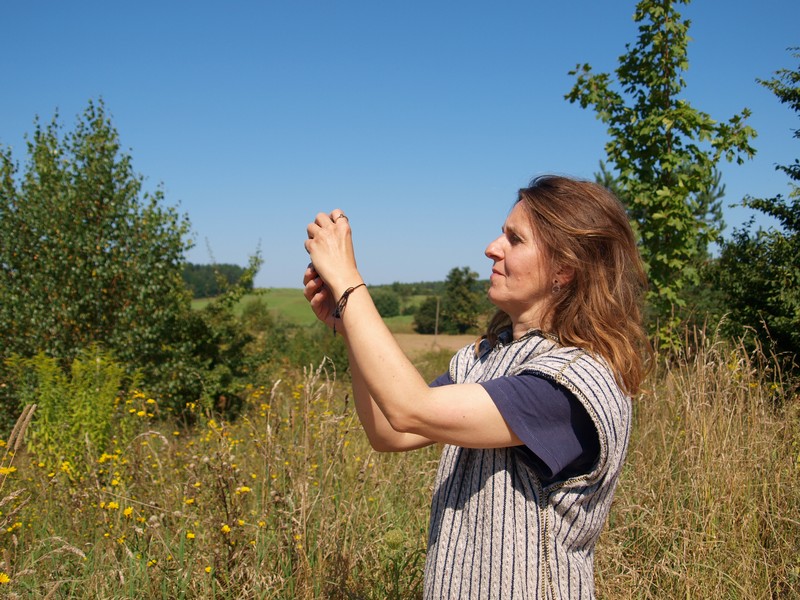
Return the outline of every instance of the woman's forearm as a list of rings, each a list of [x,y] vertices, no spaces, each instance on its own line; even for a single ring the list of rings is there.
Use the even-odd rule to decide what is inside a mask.
[[[351,294],[336,327],[345,335],[354,381],[354,394],[357,379],[363,398],[370,398],[360,403],[364,422],[375,425],[374,432],[379,433],[386,430],[377,425],[384,423],[396,433],[408,433],[409,426],[415,419],[415,413],[420,401],[431,391],[427,384],[403,352],[381,318],[366,288],[360,288]],[[422,436],[415,436],[421,439],[411,443],[413,447],[419,447]],[[344,291],[335,290],[339,297]],[[385,432],[388,438],[391,432]]]
[[[356,411],[363,428],[373,448],[378,451],[387,452],[405,451],[423,447],[432,443],[429,439],[412,434],[399,432],[394,429],[372,397],[356,360],[352,353],[348,350],[353,392]]]

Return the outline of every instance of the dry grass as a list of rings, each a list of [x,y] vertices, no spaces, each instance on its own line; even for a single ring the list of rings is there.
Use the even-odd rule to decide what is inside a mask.
[[[193,429],[175,431],[151,423],[129,444],[90,459],[80,478],[58,464],[43,464],[21,452],[6,454],[0,544],[0,596],[8,598],[313,598],[419,598],[431,486],[438,455],[436,447],[407,455],[377,455],[369,449],[352,410],[347,388],[322,366],[265,388],[252,388],[242,417],[230,423],[199,413]],[[712,340],[697,339],[686,346],[694,349],[678,360],[663,360],[636,408],[634,438],[609,525],[598,546],[596,567],[600,598],[798,598],[800,574],[800,400],[770,363]],[[432,374],[443,367],[449,350],[419,356]]]
[[[597,561],[599,590],[608,598],[800,598],[800,398],[762,356],[750,357],[743,349],[697,337],[685,346],[695,350],[668,365],[662,362],[645,395],[637,402],[634,435],[627,465],[616,499],[609,527],[600,542]]]

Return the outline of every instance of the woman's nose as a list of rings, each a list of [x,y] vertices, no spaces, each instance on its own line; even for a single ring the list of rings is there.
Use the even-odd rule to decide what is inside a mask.
[[[499,243],[500,239],[499,237],[489,243],[485,250],[485,256],[491,259],[496,260],[501,256],[500,252],[500,248]]]

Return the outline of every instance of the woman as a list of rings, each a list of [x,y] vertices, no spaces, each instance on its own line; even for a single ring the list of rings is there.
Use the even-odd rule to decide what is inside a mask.
[[[312,261],[304,276],[304,293],[317,317],[343,336],[347,346],[357,413],[372,446],[379,451],[407,451],[438,442],[445,444],[434,489],[424,587],[426,598],[594,598],[593,567],[594,547],[606,519],[627,448],[631,421],[630,397],[636,394],[643,376],[646,341],[641,325],[640,302],[646,283],[636,244],[624,209],[613,195],[597,184],[546,175],[520,191],[499,236],[485,250],[493,263],[488,296],[497,309],[484,337],[454,355],[448,372],[429,386],[401,351],[373,304],[355,263],[349,221],[341,210],[319,215],[307,228],[306,248]]]

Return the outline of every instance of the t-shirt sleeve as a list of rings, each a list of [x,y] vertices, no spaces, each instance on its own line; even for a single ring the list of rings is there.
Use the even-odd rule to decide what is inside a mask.
[[[544,378],[528,373],[504,377],[480,383],[487,391],[510,428],[524,444],[529,464],[546,480],[562,479],[589,471],[599,455],[599,444],[597,431],[586,409],[576,397],[564,387]]]
[[[449,372],[445,372],[429,384],[429,387],[436,387],[453,384],[453,382],[450,376]]]

